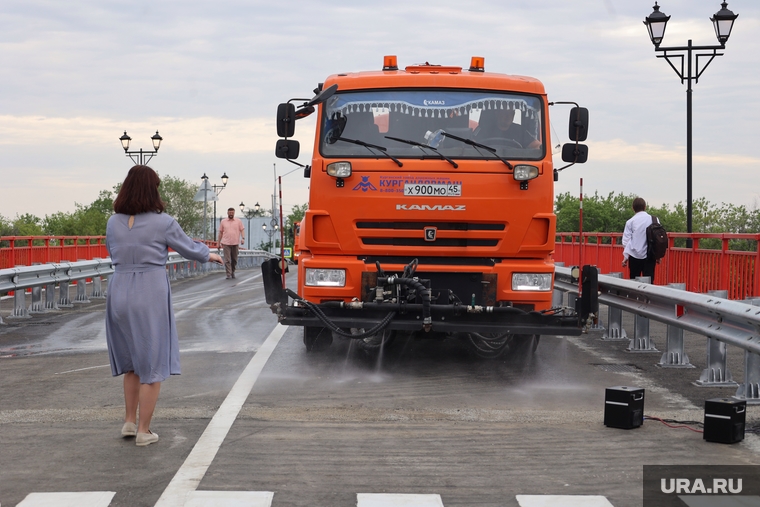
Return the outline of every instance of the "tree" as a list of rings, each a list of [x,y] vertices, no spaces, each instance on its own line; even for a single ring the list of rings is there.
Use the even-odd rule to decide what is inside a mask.
[[[113,195],[111,191],[101,190],[97,199],[87,206],[75,202],[75,211],[71,213],[58,212],[47,216],[42,221],[42,226],[46,234],[65,236],[100,236],[105,235],[108,220],[113,213]]]
[[[188,234],[198,236],[202,235],[203,207],[203,201],[194,201],[194,197],[199,189],[199,185],[195,185],[185,180],[167,175],[160,178],[159,193],[165,205],[165,212],[176,219],[181,228]],[[114,191],[117,195],[121,187],[121,183],[114,186]]]
[[[42,226],[42,220],[36,216],[28,213],[20,216],[18,214],[12,225],[13,231],[13,235],[24,236],[39,236],[44,234]]]
[[[201,231],[203,215],[203,202],[199,201],[194,201],[194,197],[198,191],[200,185],[195,185],[185,180],[166,175],[161,178],[161,183],[159,187],[159,193],[166,206],[165,212],[176,219],[182,229],[191,235],[200,235]]]

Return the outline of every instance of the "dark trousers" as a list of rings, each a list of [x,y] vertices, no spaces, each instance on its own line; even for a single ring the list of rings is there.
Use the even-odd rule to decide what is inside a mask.
[[[237,264],[238,257],[239,247],[238,245],[224,245],[223,243],[224,263],[227,277],[231,277],[234,276]]]
[[[628,262],[630,273],[629,278],[632,280],[637,277],[644,276],[650,277],[650,283],[654,283],[656,261],[653,259],[638,259],[633,257],[629,257]]]

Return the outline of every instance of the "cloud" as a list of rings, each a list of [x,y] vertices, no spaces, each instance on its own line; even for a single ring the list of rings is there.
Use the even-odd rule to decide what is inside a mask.
[[[588,142],[594,160],[601,163],[625,161],[630,162],[654,164],[658,165],[685,164],[686,150],[685,146],[669,147],[648,143],[631,144],[621,139],[612,139],[608,141]],[[692,162],[708,165],[731,166],[754,166],[760,169],[760,157],[729,153],[692,154]]]
[[[163,138],[162,147],[171,144],[173,150],[200,153],[272,153],[277,139],[274,118],[252,118],[242,119],[211,117],[184,118],[168,117],[149,118],[138,122],[99,117],[57,117],[0,115],[0,146],[77,146],[118,145],[118,139],[125,129],[132,139],[131,150],[152,150],[151,136],[157,129]],[[298,137],[305,139],[313,138],[314,133],[313,126],[299,124]]]

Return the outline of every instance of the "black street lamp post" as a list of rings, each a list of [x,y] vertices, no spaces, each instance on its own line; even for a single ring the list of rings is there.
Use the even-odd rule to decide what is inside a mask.
[[[119,138],[126,155],[136,164],[143,165],[147,164],[157,153],[161,143],[162,139],[157,130],[155,135],[151,137],[154,150],[145,150],[141,149],[136,151],[129,151],[129,146],[131,141],[131,137],[127,135],[126,131],[124,131],[124,135]]]
[[[225,172],[221,177],[222,185],[210,185],[210,189],[211,187],[217,197],[225,187],[228,181],[228,177]],[[214,203],[214,216],[213,220],[214,226],[214,230],[213,241],[217,240],[216,204],[217,200],[215,198]],[[205,172],[202,178],[206,184],[206,188],[208,188],[207,182],[208,178]]]
[[[270,253],[274,248],[274,244],[272,238],[275,233],[279,230],[279,226],[274,216],[273,216],[270,222],[270,227],[268,228],[266,224],[262,224],[262,229],[265,231],[269,238],[270,248]]]
[[[644,23],[647,27],[650,38],[655,47],[655,51],[664,54],[656,54],[656,58],[665,58],[682,81],[687,83],[687,227],[687,233],[693,232],[692,227],[692,81],[696,84],[704,71],[716,56],[723,56],[717,51],[725,49],[725,45],[731,33],[733,24],[738,15],[727,9],[727,2],[723,1],[720,10],[709,19],[713,22],[719,45],[694,46],[689,38],[687,46],[667,47],[661,47],[666,25],[670,17],[659,11],[660,7],[655,3],[653,12],[645,18]],[[700,69],[700,57],[709,57]]]
[[[239,206],[242,214],[247,218],[248,222],[248,229],[246,233],[248,238],[247,247],[250,251],[250,242],[252,233],[251,232],[251,228],[250,221],[252,217],[258,216],[260,208],[258,201],[255,205],[251,214],[251,208],[249,208],[247,213],[245,205],[242,200]]]

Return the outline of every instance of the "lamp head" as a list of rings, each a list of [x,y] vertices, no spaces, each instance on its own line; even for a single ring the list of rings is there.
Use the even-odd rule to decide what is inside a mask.
[[[721,10],[714,14],[710,19],[713,22],[717,39],[721,45],[725,45],[731,33],[733,24],[738,15],[727,9],[727,2],[723,1],[721,5]]]
[[[124,131],[124,135],[120,137],[120,140],[122,145],[125,152],[129,149],[129,145],[131,140],[131,137],[127,135],[126,131]]]
[[[157,133],[153,136],[151,138],[153,145],[155,151],[158,151],[159,148],[162,140],[162,138],[159,134],[157,130],[156,132]]]
[[[228,177],[225,172],[221,178],[223,184],[225,187],[228,181]]]
[[[670,17],[659,11],[659,6],[656,1],[653,7],[653,11],[649,16],[645,18],[644,23],[647,27],[650,38],[655,47],[659,47],[664,37],[666,25]]]

